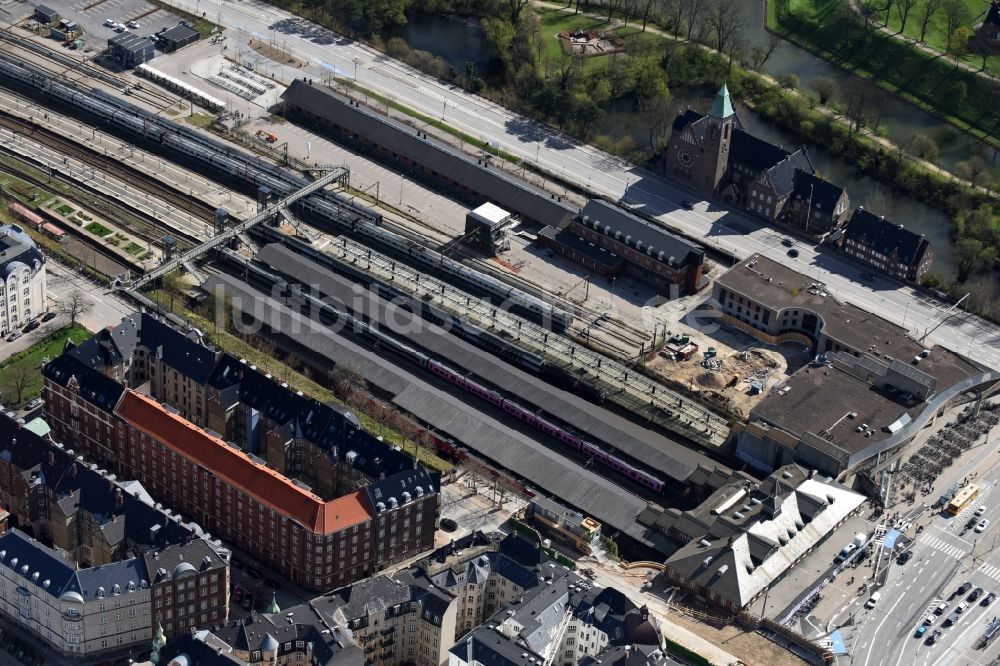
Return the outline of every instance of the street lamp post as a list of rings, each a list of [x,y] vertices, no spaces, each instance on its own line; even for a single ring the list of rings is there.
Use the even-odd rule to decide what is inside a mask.
[[[354,79],[356,82],[358,78],[357,73],[358,64],[359,60],[358,57],[354,57],[353,61],[354,67]]]

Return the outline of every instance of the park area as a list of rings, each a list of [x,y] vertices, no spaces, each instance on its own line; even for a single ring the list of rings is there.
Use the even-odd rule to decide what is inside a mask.
[[[888,13],[888,27],[915,40],[923,40],[927,45],[939,51],[948,53],[954,49],[960,53],[964,52],[963,59],[976,67],[982,67],[982,57],[969,48],[976,27],[984,20],[989,4],[981,0],[905,0],[895,3]],[[986,59],[987,70],[994,75],[1000,75],[1000,48]],[[903,25],[903,8],[911,5],[912,9],[906,12],[906,23]]]
[[[63,351],[68,340],[78,344],[88,339],[92,334],[81,326],[76,325],[63,328],[49,334],[44,338],[27,349],[12,356],[0,364],[0,395],[7,408],[18,407],[41,394],[43,382],[40,370],[42,364],[60,355]]]

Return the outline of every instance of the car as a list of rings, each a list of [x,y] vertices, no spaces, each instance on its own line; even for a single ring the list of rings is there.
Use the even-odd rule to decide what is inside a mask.
[[[454,519],[448,518],[442,518],[440,521],[440,525],[441,529],[447,532],[453,532],[458,529],[458,523]]]
[[[687,200],[681,200],[680,205],[683,209],[688,210],[692,210],[693,208],[693,203]]]
[[[911,550],[908,550],[903,552],[898,556],[897,560],[897,564],[902,565],[911,559],[913,554]]]
[[[977,521],[976,517],[970,517],[968,521],[967,521],[965,525],[965,529],[971,529],[976,525],[978,521]]]
[[[869,599],[865,604],[865,608],[870,609],[874,608],[877,604],[881,597],[881,592],[874,592]]]
[[[987,508],[985,505],[981,505],[975,510],[974,515],[977,516],[981,516],[986,512]]]
[[[977,533],[981,533],[985,531],[988,527],[990,523],[989,519],[982,519],[976,526],[974,530]]]
[[[985,607],[990,605],[997,597],[996,593],[991,592],[985,596],[980,603],[981,606]]]
[[[954,613],[958,614],[962,614],[966,610],[969,608],[970,604],[968,601],[964,601],[960,603],[955,607]]]
[[[139,28],[139,23],[133,20],[128,22],[127,27],[133,29],[135,29]]]
[[[23,329],[23,333],[28,333],[38,328],[40,324],[37,320],[33,320],[26,325]]]
[[[52,312],[51,311],[46,313],[42,316],[41,320],[43,323],[46,322],[50,321],[56,317],[58,313]]]
[[[920,625],[916,630],[915,635],[916,638],[920,638],[924,636],[928,629],[928,627],[924,625]]]
[[[941,630],[936,630],[931,633],[928,637],[925,642],[928,645],[932,645],[937,642],[940,637],[942,633]]]
[[[115,33],[121,33],[125,31],[127,27],[122,24],[118,23],[114,28]]]
[[[957,589],[957,595],[962,595],[969,591],[972,587],[971,582],[965,580]]]
[[[793,243],[792,239],[786,237],[786,238],[782,239],[781,244],[786,247],[790,248],[793,247]]]
[[[948,602],[940,602],[934,611],[934,615],[942,615],[949,605]]]
[[[112,19],[109,18],[105,20],[103,26],[108,27],[114,28],[116,26],[116,22]]]
[[[846,560],[858,547],[855,543],[852,542],[842,549],[840,553],[836,557],[834,560],[835,563],[839,564]]]
[[[923,624],[929,626],[934,624],[937,618],[935,615],[929,615],[924,619]]]
[[[233,601],[238,604],[242,603],[244,595],[244,590],[240,586],[236,586],[233,591]]]
[[[969,602],[973,602],[980,598],[985,592],[982,587],[977,587],[968,595],[967,599]]]
[[[250,611],[253,607],[253,603],[254,597],[251,593],[246,593],[243,599],[242,606],[245,610]]]
[[[793,248],[788,250],[786,254],[791,258],[795,258],[799,256],[799,251]]]
[[[864,280],[867,281],[874,281],[876,277],[874,273],[868,272],[864,273],[862,273],[860,277]]]
[[[30,401],[26,404],[26,409],[32,410],[42,405],[43,401],[41,398],[35,398]]]

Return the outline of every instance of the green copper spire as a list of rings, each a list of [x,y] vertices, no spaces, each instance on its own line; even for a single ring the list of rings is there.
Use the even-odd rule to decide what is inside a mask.
[[[724,119],[734,114],[734,112],[727,85],[723,84],[716,97],[709,111],[709,115],[717,118]]]
[[[150,661],[154,664],[158,663],[161,649],[166,645],[166,639],[163,631],[162,624],[158,624],[152,644],[152,651],[150,657]]]
[[[272,591],[272,599],[270,603],[264,612],[268,614],[275,614],[280,613],[280,608],[277,603],[275,593],[276,592]]]

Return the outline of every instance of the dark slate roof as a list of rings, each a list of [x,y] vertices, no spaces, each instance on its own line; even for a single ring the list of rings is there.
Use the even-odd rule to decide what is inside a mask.
[[[568,229],[561,230],[552,226],[547,226],[538,232],[538,237],[548,239],[593,261],[604,271],[612,271],[621,266],[624,260],[620,257],[605,249],[594,245],[573,233]]]
[[[32,239],[17,225],[0,225],[0,276],[6,277],[11,269],[25,265],[32,269],[36,264],[41,265],[45,263],[45,256],[40,252]]]
[[[922,234],[915,233],[859,207],[852,216],[845,229],[845,238],[864,242],[878,252],[888,255],[898,249],[900,262],[910,265],[917,263],[929,244]]]
[[[993,0],[985,18],[984,23],[992,25],[1000,26],[1000,0]]]
[[[160,652],[160,664],[168,664],[180,657],[184,657],[187,661],[180,661],[188,666],[247,666],[244,662],[227,651],[212,644],[211,639],[212,633],[202,630],[181,635],[169,641]]]
[[[401,581],[397,581],[385,575],[377,575],[338,589],[325,596],[327,614],[340,610],[347,621],[366,617],[374,610],[381,610],[410,601],[412,592],[409,585]],[[314,608],[320,600],[313,600]]]
[[[121,384],[106,376],[100,371],[87,366],[72,355],[64,354],[51,361],[42,368],[43,375],[63,387],[67,387],[71,379],[75,377],[79,387],[79,393],[86,400],[106,412],[111,412],[117,404],[124,390]]]
[[[675,119],[673,125],[673,132],[678,133],[690,126],[692,132],[695,138],[695,143],[699,146],[703,146],[706,131],[709,123],[707,116],[687,108],[683,113],[679,114]],[[737,130],[742,129],[742,124],[738,115],[734,112],[733,117],[734,125]]]
[[[43,586],[43,590],[57,599],[64,594],[77,593],[83,601],[83,591],[78,580],[74,566],[59,556],[55,552],[16,529],[12,529],[0,535],[0,565],[23,575],[21,567],[29,565],[28,576],[39,572],[39,584],[50,581],[49,587]]]
[[[142,313],[139,328],[139,344],[147,348],[155,356],[161,356],[164,363],[169,367],[199,383],[206,383],[216,363],[216,351],[201,344],[195,333],[185,334],[168,324],[147,313]],[[126,326],[128,322],[124,322],[122,326]]]
[[[784,197],[792,193],[794,189],[795,175],[799,171],[812,174],[815,170],[806,150],[802,148],[783,159],[768,169],[768,178],[777,196]]]
[[[103,597],[111,599],[117,596],[125,596],[131,593],[136,593],[140,588],[141,582],[149,580],[144,561],[140,558],[130,559],[79,570],[77,574],[84,597],[87,602]]]
[[[794,176],[794,194],[801,197],[803,201],[809,201],[810,195],[813,207],[832,213],[844,192],[844,188],[834,184],[807,171],[796,169]]]
[[[587,655],[578,662],[578,666],[657,666],[678,665],[682,663],[671,658],[657,646],[651,645],[638,644],[631,646],[610,646],[602,651],[597,655]]]
[[[117,505],[117,488],[109,486],[109,479],[97,467],[78,460],[59,445],[55,445],[23,428],[6,416],[0,415],[0,457],[18,469],[27,471],[34,482],[45,484],[57,498],[69,498],[75,505],[91,514],[99,525],[112,525],[117,529],[124,529],[124,536],[139,545],[157,547],[184,542],[191,538],[192,532],[188,527],[170,520],[142,497],[142,493],[122,491],[121,506]],[[123,523],[115,517],[124,517]]]
[[[552,199],[550,195],[496,169],[485,168],[472,159],[446,145],[435,140],[418,137],[414,128],[351,105],[347,99],[325,87],[295,80],[281,96],[290,105],[332,123],[364,139],[385,147],[401,158],[410,160],[437,173],[443,178],[452,180],[508,210],[541,223],[558,226],[574,212],[572,208]]]
[[[362,491],[365,495],[374,511],[377,504],[387,505],[389,498],[394,498],[400,507],[405,504],[403,493],[409,493],[411,501],[438,491],[440,484],[440,476],[436,478],[421,465],[374,482],[365,487]],[[416,459],[411,459],[411,466],[417,464]]]
[[[485,626],[480,626],[454,644],[449,653],[455,655],[463,663],[470,663],[474,662],[482,666],[529,666],[533,662],[537,663],[544,660],[540,655],[526,650],[496,631],[492,630]]]
[[[780,147],[770,143],[743,130],[733,131],[733,137],[730,152],[730,162],[739,164],[755,173],[769,169],[791,155],[789,152]]]
[[[704,262],[704,250],[698,245],[651,224],[615,205],[599,199],[590,199],[575,219],[582,222],[586,218],[591,227],[599,222],[602,232],[610,226],[610,235],[614,236],[617,232],[621,232],[621,240],[631,237],[627,244],[634,247],[641,242],[641,251],[646,252],[652,247],[654,254],[664,253],[664,262],[673,257],[672,265],[679,267],[691,265],[696,266]]]
[[[198,35],[198,31],[182,23],[181,23],[158,34],[160,38],[170,41],[181,41],[192,37]]]

